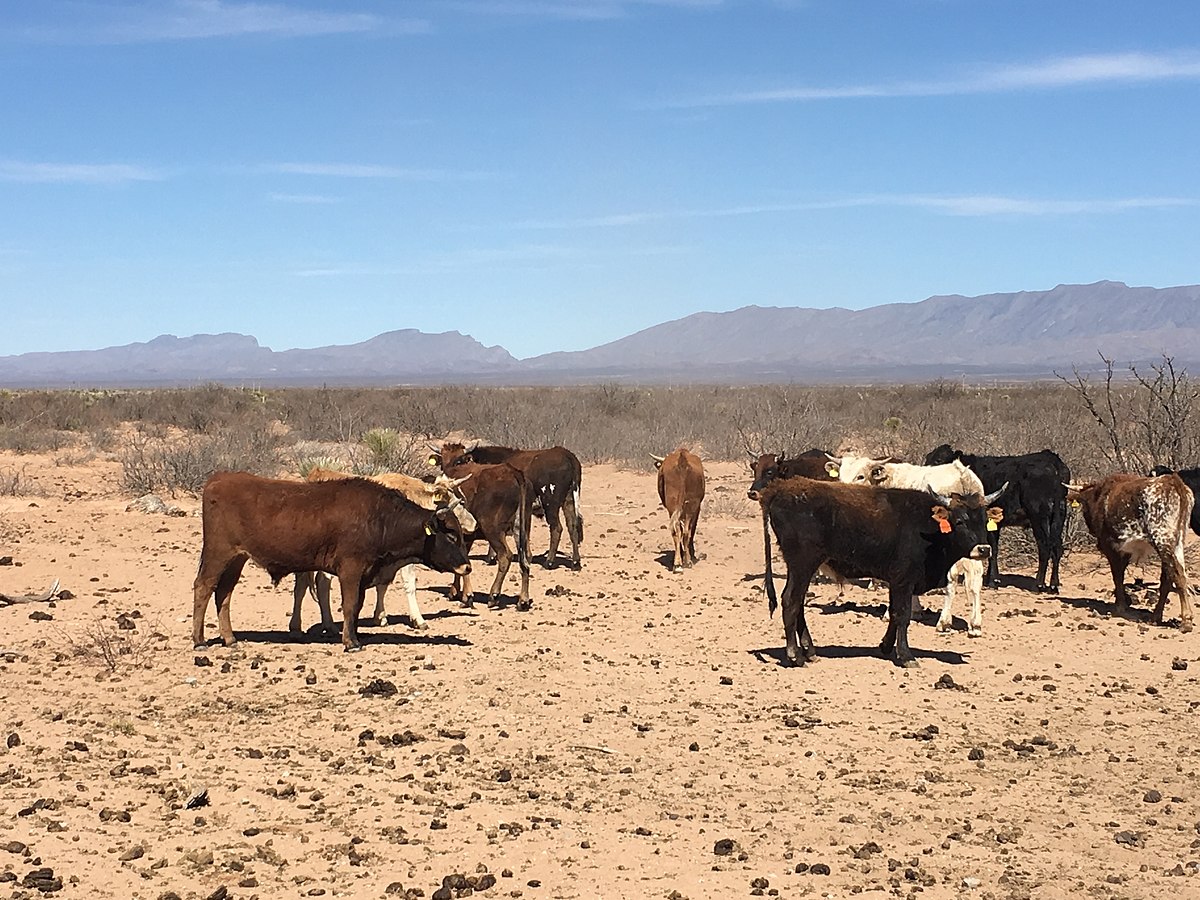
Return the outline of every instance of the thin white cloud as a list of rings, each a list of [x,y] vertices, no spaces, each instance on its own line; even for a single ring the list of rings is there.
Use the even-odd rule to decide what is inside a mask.
[[[494,177],[492,173],[473,171],[460,171],[436,169],[421,169],[372,164],[344,163],[318,163],[288,162],[268,165],[261,168],[265,171],[284,174],[323,177],[344,178],[392,179],[414,181],[471,181],[484,180]]]
[[[456,0],[445,4],[447,7],[470,13],[502,17],[546,18],[565,20],[598,21],[625,18],[638,8],[657,7],[667,7],[697,10],[721,8],[726,0]]]
[[[872,98],[935,97],[1108,85],[1117,86],[1176,80],[1200,80],[1200,52],[1165,54],[1131,52],[1061,57],[1030,64],[1015,64],[997,67],[942,80],[907,80],[869,84],[830,86],[805,85],[750,91],[733,92],[655,104],[664,108],[688,108]]]
[[[880,194],[808,202],[755,204],[712,208],[632,211],[591,217],[557,220],[525,220],[514,223],[512,227],[525,230],[561,230],[626,227],[668,221],[715,219],[773,214],[870,207],[901,207],[923,209],[948,215],[972,217],[1001,216],[1035,216],[1109,214],[1142,209],[1164,209],[1200,206],[1200,200],[1192,198],[1161,197],[1073,200],[1025,198],[990,195],[900,195]]]
[[[0,159],[0,181],[27,183],[42,183],[112,185],[127,183],[164,180],[165,175],[159,171],[136,165],[111,163],[107,164],[37,163]]]
[[[306,268],[295,271],[293,275],[306,278],[345,277],[372,277],[444,273],[468,268],[525,267],[538,266],[575,258],[579,251],[575,248],[556,245],[533,244],[523,246],[503,248],[471,248],[405,264],[352,264]]]
[[[430,23],[421,19],[388,19],[373,13],[349,11],[323,11],[270,2],[235,2],[231,0],[156,0],[120,5],[89,2],[66,4],[60,1],[46,4],[52,24],[28,26],[20,34],[27,39],[73,43],[119,44],[248,37],[299,38],[384,31],[391,33],[420,33],[430,31]]]
[[[323,205],[332,204],[340,202],[340,198],[317,194],[304,194],[271,192],[267,195],[270,200],[277,202],[294,204]]]

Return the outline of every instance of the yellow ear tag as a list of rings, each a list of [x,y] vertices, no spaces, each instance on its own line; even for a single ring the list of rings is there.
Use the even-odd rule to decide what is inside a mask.
[[[939,519],[939,529],[942,533],[947,534],[952,531],[952,527],[950,521],[947,519]]]
[[[431,527],[427,524],[424,529],[426,534],[426,535],[431,536],[433,535],[433,531]]]
[[[430,466],[437,466],[439,461],[437,455],[430,455],[427,460],[427,464]]]
[[[834,466],[827,469],[828,474],[835,479],[839,478],[840,473],[838,467]]]
[[[986,531],[998,531],[998,525],[994,520],[989,519],[986,526]]]
[[[1080,502],[1077,500],[1070,500],[1069,505],[1074,509],[1078,509],[1080,506]]]

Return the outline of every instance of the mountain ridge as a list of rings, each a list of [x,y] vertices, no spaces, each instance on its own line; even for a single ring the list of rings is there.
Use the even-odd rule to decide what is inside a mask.
[[[230,332],[187,336],[161,335],[148,341],[98,349],[31,353],[0,357],[0,386],[19,387],[176,385],[203,382],[253,382],[264,385],[440,383],[472,382],[496,384],[563,383],[616,380],[667,381],[904,381],[940,377],[1033,379],[1073,368],[1095,369],[1101,352],[1120,364],[1152,362],[1169,354],[1181,365],[1200,363],[1200,285],[1135,288],[1114,280],[1084,285],[1061,284],[1049,290],[967,296],[956,294],[935,295],[918,302],[892,302],[862,309],[747,306],[725,312],[697,312],[585,350],[553,352],[518,360],[501,346],[488,346],[457,330],[431,334],[409,328],[391,330],[354,344],[272,350],[252,336]]]

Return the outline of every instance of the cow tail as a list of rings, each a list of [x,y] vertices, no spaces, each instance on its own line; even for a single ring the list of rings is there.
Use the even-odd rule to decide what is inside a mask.
[[[764,584],[769,603],[769,617],[773,617],[778,605],[775,587],[773,581],[771,543],[768,514],[764,506],[762,513],[765,556],[765,565]]]
[[[518,513],[517,534],[517,544],[518,564],[521,569],[523,576],[528,576],[530,566],[529,551],[529,534],[531,523],[531,508],[530,497],[531,491],[529,483],[522,478]]]
[[[573,495],[575,514],[576,531],[575,540],[580,546],[583,542],[583,537],[584,521],[582,512],[580,495],[581,491],[579,482],[578,478],[572,491]]]

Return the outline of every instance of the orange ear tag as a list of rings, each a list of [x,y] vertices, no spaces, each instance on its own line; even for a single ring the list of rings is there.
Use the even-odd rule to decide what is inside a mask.
[[[950,521],[946,519],[939,519],[939,529],[942,533],[947,534],[952,531],[952,527]]]
[[[998,525],[994,520],[989,519],[986,526],[986,531],[998,531]]]

